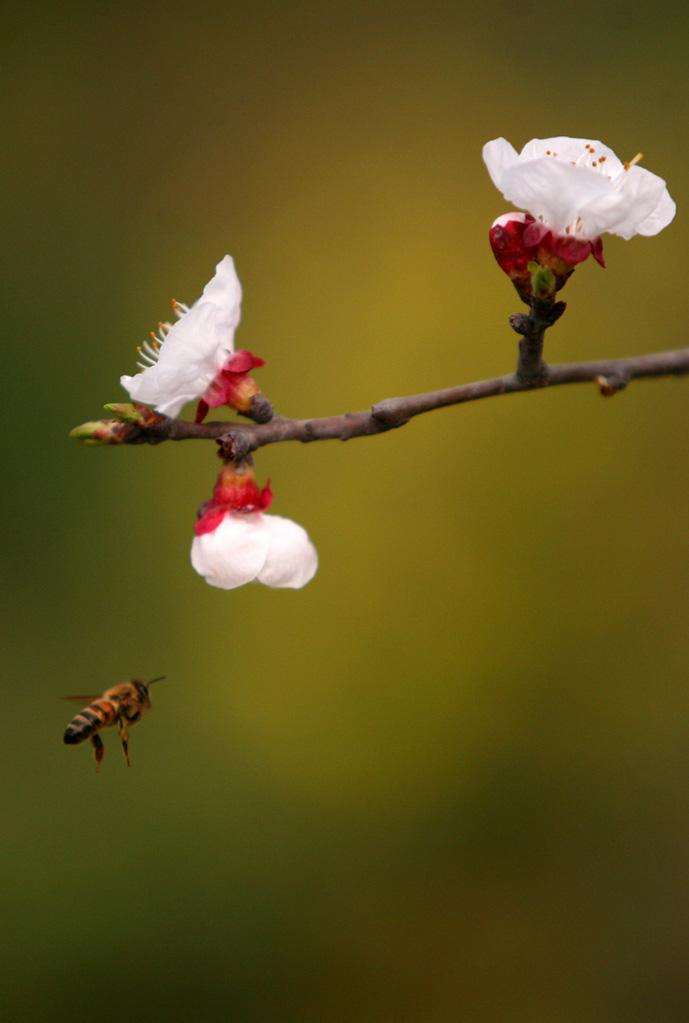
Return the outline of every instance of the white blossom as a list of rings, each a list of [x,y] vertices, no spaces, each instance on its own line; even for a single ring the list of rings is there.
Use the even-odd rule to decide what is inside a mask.
[[[120,382],[135,402],[154,406],[157,411],[172,417],[178,416],[184,404],[202,396],[234,350],[234,333],[240,319],[241,289],[232,258],[227,254],[217,266],[214,278],[205,286],[201,298],[189,308],[176,304],[175,309],[179,318],[175,325],[161,324],[159,336],[152,342],[145,342],[141,350],[140,373],[133,376],[122,376]]]
[[[654,235],[671,222],[677,210],[663,179],[635,164],[641,155],[625,164],[601,141],[564,137],[533,139],[519,153],[502,137],[484,145],[483,157],[493,182],[508,201],[527,211],[557,234],[574,236],[583,240],[592,239],[606,232],[628,239],[637,234]]]
[[[191,560],[194,568],[210,585],[231,590],[254,580],[276,588],[301,588],[313,578],[318,566],[318,554],[303,527],[288,519],[259,512],[245,513],[227,512],[215,529],[194,537],[191,549]]]

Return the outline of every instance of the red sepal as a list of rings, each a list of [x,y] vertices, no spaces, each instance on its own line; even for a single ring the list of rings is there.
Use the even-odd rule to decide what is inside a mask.
[[[238,350],[227,359],[222,368],[221,372],[245,373],[250,371],[254,368],[259,368],[265,365],[265,360],[255,356],[250,352],[246,350]]]
[[[226,404],[243,414],[250,412],[253,397],[260,393],[260,389],[249,374],[250,370],[265,365],[265,360],[255,356],[246,350],[240,350],[230,355],[204,393],[198,404],[195,422],[201,423],[210,409]]]
[[[266,510],[271,504],[273,497],[270,478],[261,491],[260,500],[260,504],[261,510]]]
[[[224,519],[226,512],[224,509],[216,507],[209,510],[198,519],[194,526],[196,535],[200,536],[213,531],[219,526],[220,522]]]
[[[513,279],[526,274],[528,263],[536,259],[536,249],[541,236],[539,230],[543,226],[527,215],[525,219],[511,218],[504,224],[494,224],[490,232],[490,244],[496,259],[502,269]],[[530,235],[534,235],[532,241]]]
[[[551,234],[550,245],[551,251],[560,259],[569,266],[574,266],[586,260],[592,253],[592,242],[589,240],[583,240],[571,235],[557,235]]]
[[[261,491],[257,486],[253,470],[247,466],[242,473],[238,473],[234,464],[226,464],[220,473],[215,485],[212,498],[204,503],[199,510],[199,518],[195,525],[195,531],[198,536],[216,530],[226,514],[230,513],[245,514],[255,514],[266,510],[272,502],[273,496],[269,479]]]
[[[604,269],[606,266],[603,256],[603,245],[601,237],[598,236],[591,240],[591,251],[594,258]]]

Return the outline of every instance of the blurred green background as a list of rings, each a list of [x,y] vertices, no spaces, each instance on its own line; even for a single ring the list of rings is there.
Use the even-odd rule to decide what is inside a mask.
[[[587,385],[484,402],[430,414],[378,439],[266,448],[257,458],[258,480],[273,479],[275,511],[305,525],[321,553],[320,573],[304,591],[212,590],[190,569],[188,553],[197,506],[210,495],[218,468],[214,445],[190,442],[153,448],[87,449],[68,439],[68,430],[124,396],[117,379],[135,370],[136,347],[169,311],[170,299],[193,302],[226,251],[234,256],[245,294],[237,343],[266,358],[259,382],[283,415],[324,415],[365,408],[381,399],[510,372],[517,348],[506,318],[521,306],[486,244],[490,222],[507,208],[480,161],[483,142],[503,134],[519,148],[531,137],[565,134],[595,137],[666,178],[680,212],[658,238],[604,241],[608,270],[587,262],[567,286],[568,313],[547,338],[549,361],[629,355],[686,344],[688,16],[685,4],[482,2],[27,3],[4,16],[2,73],[7,141],[2,155],[4,376],[2,901],[1,1003],[5,1020],[235,1020],[241,1023],[661,1023],[686,1019],[689,992],[688,381],[641,381],[610,401]],[[130,771],[112,731],[98,776],[90,748],[61,744],[72,709],[58,697],[161,674],[152,712],[132,733]]]

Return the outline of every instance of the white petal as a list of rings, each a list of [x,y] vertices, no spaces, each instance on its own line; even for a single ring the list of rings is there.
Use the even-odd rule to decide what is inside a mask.
[[[561,136],[542,139],[533,139],[524,146],[519,156],[520,161],[545,157],[566,163],[585,164],[591,168],[594,161],[596,166],[592,173],[602,173],[608,177],[614,177],[623,170],[623,164],[611,149],[598,140]]]
[[[666,188],[656,208],[637,228],[637,233],[644,236],[651,236],[656,234],[672,221],[676,213],[676,205]]]
[[[186,401],[200,397],[209,385],[226,357],[224,351],[218,346],[215,333],[216,307],[210,303],[204,303],[193,308],[172,327],[160,348],[158,361],[135,376],[123,376],[120,381],[134,401],[155,406],[160,411],[170,415],[176,415]]]
[[[614,152],[599,141],[560,136],[543,139],[532,139],[519,154],[503,139],[497,139],[484,145],[484,159],[494,182],[508,200],[530,212],[559,234],[570,232],[581,238],[593,238],[606,231],[628,239],[637,233],[649,235],[657,233],[673,219],[676,208],[662,179],[640,167],[623,165]]]
[[[673,217],[676,208],[668,193],[664,180],[641,167],[631,166],[616,183],[621,197],[616,207],[605,210],[606,225],[603,229],[627,239],[638,233],[654,234],[667,225]],[[657,222],[656,229],[640,231],[642,224],[651,227]],[[657,221],[653,219],[657,210],[659,214]]]
[[[224,342],[230,354],[233,350],[233,335],[240,321],[241,309],[242,291],[233,260],[231,256],[227,255],[216,265],[216,273],[210,282],[204,287],[202,299],[198,303],[210,301],[217,306],[216,327],[218,333],[224,335]]]
[[[493,182],[498,189],[502,191],[502,180],[506,169],[518,162],[519,156],[511,144],[501,137],[485,144],[483,148],[483,158]]]
[[[122,376],[120,381],[133,400],[154,406],[158,411],[171,416],[177,416],[185,403],[202,396],[230,354],[234,351],[234,331],[240,319],[241,289],[231,256],[226,256],[217,266],[213,279],[206,285],[203,295],[168,331],[160,347],[157,361],[135,376]]]
[[[582,208],[610,193],[613,186],[607,178],[595,172],[550,158],[545,157],[516,163],[503,174],[502,191],[506,199],[525,209],[561,234],[578,217]]]
[[[263,515],[264,522],[270,533],[270,546],[265,564],[257,577],[259,581],[271,587],[301,588],[313,578],[318,566],[318,558],[317,553],[306,532],[301,526],[291,520],[273,515]]]
[[[194,537],[191,549],[191,562],[196,571],[203,576],[210,585],[226,589],[232,589],[253,581],[257,578],[266,561],[271,543],[271,532],[265,526],[266,517],[261,513],[247,515],[228,513],[214,531]]]

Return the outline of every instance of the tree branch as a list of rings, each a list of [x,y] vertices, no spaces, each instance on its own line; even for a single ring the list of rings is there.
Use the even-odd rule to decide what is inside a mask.
[[[346,440],[356,437],[378,434],[403,425],[417,415],[440,408],[494,396],[574,383],[592,382],[597,384],[603,395],[609,396],[624,388],[634,378],[689,375],[689,347],[670,351],[637,357],[555,365],[547,365],[538,359],[536,372],[529,375],[522,371],[505,376],[411,396],[383,400],[369,410],[324,418],[297,420],[276,415],[267,423],[210,422],[201,424],[159,416],[147,427],[135,426],[127,440],[131,443],[158,443],[164,440],[208,439],[222,440],[222,457],[240,460],[264,445],[290,440],[306,442],[333,439]]]

